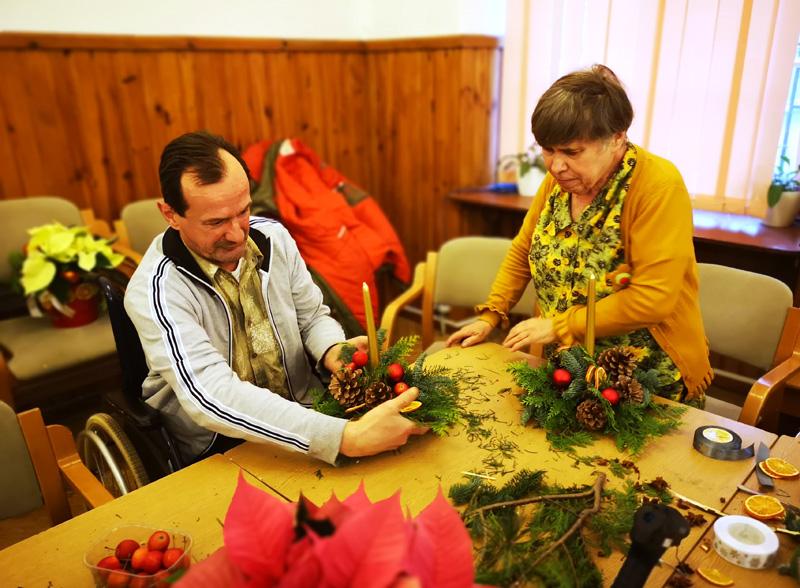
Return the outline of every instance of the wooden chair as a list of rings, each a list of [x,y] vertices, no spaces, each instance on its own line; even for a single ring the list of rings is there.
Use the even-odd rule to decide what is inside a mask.
[[[36,406],[49,409],[53,401],[70,398],[70,392],[104,381],[115,372],[119,373],[114,342],[108,317],[103,315],[96,321],[81,327],[65,329],[54,329],[47,320],[28,316],[24,305],[0,319],[0,399],[19,410]],[[10,252],[20,251],[29,238],[27,231],[30,227],[58,221],[67,226],[85,224],[103,236],[111,236],[107,224],[98,220],[88,211],[82,212],[71,202],[62,198],[43,196],[0,201],[0,215],[4,220],[4,229],[0,237],[0,283],[10,280],[13,271],[8,260]],[[131,251],[115,244],[114,249],[130,257]],[[131,274],[136,263],[126,263],[122,270]],[[59,397],[54,397],[53,390],[58,390]]]
[[[62,425],[45,425],[39,409],[28,410],[17,415],[6,403],[0,401],[0,426],[3,442],[0,448],[0,464],[3,468],[4,483],[0,489],[0,518],[15,516],[34,510],[43,504],[53,525],[58,524],[72,517],[67,494],[67,486],[77,493],[91,509],[113,500],[112,496],[80,461],[71,432]]]
[[[114,222],[114,230],[118,237],[121,244],[140,254],[144,254],[155,236],[164,231],[168,226],[157,206],[158,199],[146,199],[127,204],[121,211],[120,219]]]
[[[738,417],[739,421],[773,431],[777,431],[778,419],[784,405],[783,391],[790,378],[800,372],[800,309],[792,306],[793,296],[791,290],[783,283],[769,276],[718,265],[698,263],[700,287],[700,306],[710,350],[763,370],[764,375],[752,384]],[[706,409],[712,412],[735,417],[739,407],[708,396]],[[718,369],[717,372],[738,380],[752,381],[737,374]]]
[[[444,243],[438,252],[429,252],[425,261],[416,265],[412,285],[387,305],[382,317],[381,326],[386,332],[386,341],[392,343],[398,313],[412,302],[422,299],[421,324],[421,339],[423,349],[427,349],[434,341],[434,309],[439,305],[471,308],[486,300],[497,272],[511,244],[511,239],[488,237],[459,237]],[[532,315],[535,307],[535,293],[530,283],[511,312],[515,314]]]

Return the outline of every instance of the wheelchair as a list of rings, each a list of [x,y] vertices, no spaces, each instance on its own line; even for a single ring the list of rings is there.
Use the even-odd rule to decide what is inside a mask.
[[[146,404],[141,396],[142,384],[149,371],[136,329],[124,309],[124,287],[110,275],[100,277],[100,286],[106,301],[122,374],[122,386],[120,391],[106,395],[105,400],[112,414],[100,413],[91,415],[76,440],[80,458],[114,496],[123,495],[152,481],[174,472],[187,465],[179,453],[176,443],[163,424],[159,411]]]

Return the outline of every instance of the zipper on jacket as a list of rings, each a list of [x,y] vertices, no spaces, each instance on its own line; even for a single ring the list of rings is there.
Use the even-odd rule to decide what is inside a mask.
[[[284,347],[277,328],[276,327],[269,300],[268,285],[266,285],[266,294],[265,294],[267,310],[268,312],[270,321],[275,338],[279,345],[281,350],[281,358],[285,373],[289,393],[292,400],[297,402],[294,394],[290,375],[286,361],[286,355]]]

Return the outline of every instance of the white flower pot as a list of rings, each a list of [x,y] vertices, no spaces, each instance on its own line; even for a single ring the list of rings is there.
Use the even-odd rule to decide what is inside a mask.
[[[527,173],[519,177],[517,183],[519,194],[525,196],[534,196],[537,192],[540,185],[546,174],[537,168],[530,168]]]
[[[793,224],[795,219],[800,211],[800,191],[793,191],[791,192],[783,192],[778,202],[772,207],[768,207],[762,223],[768,226],[775,227],[787,227]]]

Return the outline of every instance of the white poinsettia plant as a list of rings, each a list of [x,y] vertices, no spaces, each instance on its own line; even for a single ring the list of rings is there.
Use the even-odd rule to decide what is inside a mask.
[[[30,239],[23,251],[23,255],[19,271],[19,282],[25,295],[36,297],[42,303],[41,295],[54,298],[61,303],[68,303],[74,286],[94,279],[92,272],[100,268],[115,268],[124,260],[124,256],[113,251],[109,240],[93,236],[86,226],[67,227],[59,223],[55,222],[33,228],[28,231]]]

